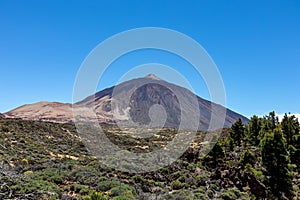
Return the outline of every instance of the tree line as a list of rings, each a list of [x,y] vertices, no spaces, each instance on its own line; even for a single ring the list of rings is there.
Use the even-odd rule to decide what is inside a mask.
[[[229,147],[233,150],[237,148],[246,148],[241,157],[241,162],[245,165],[253,165],[256,159],[261,166],[260,167],[264,174],[264,182],[268,187],[274,198],[280,198],[278,199],[286,198],[290,199],[293,195],[293,185],[292,183],[294,175],[300,171],[300,128],[298,120],[294,115],[285,114],[285,115],[280,123],[277,116],[276,118],[275,112],[270,112],[269,115],[263,117],[253,116],[248,124],[243,124],[241,119],[237,120],[232,126],[230,130],[229,135],[226,139]],[[260,155],[258,159],[252,151],[253,147],[259,149]]]

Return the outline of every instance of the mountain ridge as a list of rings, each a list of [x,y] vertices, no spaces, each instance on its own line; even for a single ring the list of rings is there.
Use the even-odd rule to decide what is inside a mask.
[[[66,123],[74,121],[72,109],[81,108],[85,107],[94,109],[96,113],[97,118],[100,122],[113,123],[117,121],[126,121],[131,120],[138,124],[145,125],[149,124],[152,120],[150,115],[151,109],[158,105],[161,108],[155,111],[159,113],[166,116],[165,127],[172,127],[178,128],[182,119],[183,113],[181,109],[181,103],[184,102],[186,110],[191,117],[199,115],[196,111],[199,110],[200,114],[199,130],[207,130],[211,119],[223,120],[218,118],[219,113],[224,109],[226,111],[224,127],[229,127],[240,117],[244,123],[248,123],[249,119],[240,114],[218,104],[211,102],[196,95],[186,88],[170,83],[159,78],[155,74],[150,74],[144,77],[132,79],[111,87],[99,91],[94,94],[89,96],[84,99],[73,104],[56,102],[40,102],[33,104],[26,104],[3,114],[7,118],[20,118],[30,120],[36,120]],[[163,106],[165,113],[161,112]],[[199,106],[193,100],[195,98]],[[152,117],[155,119],[162,117]],[[128,97],[129,93],[132,95]]]

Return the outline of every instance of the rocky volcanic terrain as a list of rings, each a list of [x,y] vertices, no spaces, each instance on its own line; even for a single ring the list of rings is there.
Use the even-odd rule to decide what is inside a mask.
[[[177,128],[179,125],[183,116],[188,116],[188,118],[193,119],[200,114],[199,123],[199,130],[207,130],[212,117],[216,121],[222,121],[222,112],[226,113],[224,123],[224,127],[228,127],[240,117],[245,124],[249,121],[246,117],[195,95],[190,91],[184,88],[167,82],[160,79],[154,75],[151,74],[143,78],[139,78],[124,82],[116,86],[102,90],[73,105],[74,109],[79,109],[79,115],[84,114],[84,109],[93,109],[97,115],[97,119],[101,122],[113,123],[111,122],[121,121],[125,122],[131,120],[135,123],[143,125],[148,125],[151,121],[151,117],[149,111],[153,105],[159,105],[158,111],[165,109],[166,118],[165,127],[170,127]],[[4,114],[8,118],[19,118],[29,120],[40,120],[45,121],[60,122],[64,123],[73,121],[72,104],[53,102],[40,102],[34,104],[24,105]],[[160,117],[154,116],[154,119]]]
[[[291,199],[296,200],[300,198],[300,159],[300,124],[294,116],[286,117],[281,123],[276,119],[274,111],[262,118],[254,116],[250,120],[230,110],[196,96],[186,89],[159,79],[152,74],[146,77],[131,80],[101,91],[73,105],[56,102],[43,102],[22,106],[0,116],[0,199],[31,200],[53,199],[74,200],[166,200],[222,199],[226,200],[275,199]],[[88,124],[74,125],[72,108],[77,112],[76,119],[95,120],[85,113],[92,111],[100,122],[104,134],[100,136],[95,127]],[[201,116],[197,123],[198,131],[191,141],[185,142],[192,132],[187,127],[179,132],[178,128],[182,121],[182,116],[186,116],[188,121],[195,122],[196,117]],[[159,154],[155,162],[148,162],[148,155],[161,150],[173,153],[182,148],[182,143],[187,148],[171,163],[167,162],[170,157]],[[147,167],[145,163],[159,169],[157,171],[136,173],[131,165],[133,161],[129,155],[141,155],[134,169],[142,170]],[[213,131],[207,131],[211,119],[222,121],[222,111],[226,111],[224,125]],[[116,154],[112,153],[110,146],[106,147],[101,142],[105,138],[120,149]],[[117,123],[126,124],[131,120],[139,127],[129,126],[120,127]],[[164,119],[162,128],[155,123],[153,127],[143,128],[154,122],[160,123]],[[105,158],[106,166],[101,162],[101,158]],[[161,163],[169,163],[161,168]],[[76,131],[80,128],[84,133]],[[113,168],[117,164],[118,168]]]
[[[220,138],[217,142],[212,134],[211,140],[206,143],[206,147],[213,145],[212,151],[206,156],[199,153],[203,147],[203,136],[210,133],[199,131],[187,151],[174,163],[157,171],[138,174],[122,172],[101,164],[85,147],[77,133],[74,125],[58,123],[12,119],[0,119],[0,199],[29,200],[54,200],[58,199],[65,200],[132,200],[136,199],[145,200],[172,200],[176,199],[185,200],[207,200],[212,199],[223,200],[277,199],[271,189],[272,183],[268,181],[270,177],[262,159],[262,150],[260,145],[251,145],[250,135],[243,137],[239,145],[234,145],[230,143],[233,129],[222,129]],[[152,137],[139,139],[131,135],[131,130],[120,131],[117,126],[106,124],[102,128],[109,139],[125,151],[137,152],[142,154],[151,152],[165,147],[176,135],[176,130],[171,128],[165,128],[156,133]],[[300,185],[299,166],[293,165],[292,194],[287,198],[287,194],[280,199],[299,199],[300,195],[299,189]],[[127,163],[121,163],[125,170]],[[116,158],[112,158],[111,162],[117,162]]]
[[[27,104],[17,108],[4,114],[6,118],[20,118],[26,120],[48,121],[57,122],[65,122],[63,123],[71,122],[73,117],[72,108],[72,104],[68,104],[56,102],[37,102],[39,103],[31,104]]]

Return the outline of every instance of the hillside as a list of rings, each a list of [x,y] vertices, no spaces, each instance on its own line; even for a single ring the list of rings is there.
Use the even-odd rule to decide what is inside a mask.
[[[249,120],[245,117],[220,105],[216,104],[197,96],[187,89],[173,84],[160,79],[151,73],[146,77],[134,79],[121,83],[113,87],[108,88],[98,92],[73,105],[74,110],[80,110],[76,113],[76,117],[80,117],[84,116],[83,110],[87,109],[91,109],[95,111],[97,119],[101,122],[111,123],[132,121],[140,125],[148,125],[151,121],[150,110],[155,105],[161,106],[154,113],[153,119],[158,119],[158,125],[163,113],[157,111],[165,110],[166,114],[166,120],[163,126],[171,128],[178,128],[183,120],[181,119],[186,119],[185,123],[192,123],[192,125],[186,125],[186,129],[196,125],[199,130],[217,129],[224,127],[230,127],[237,119],[241,118],[244,123],[248,123]],[[37,120],[68,123],[73,121],[72,104],[53,102],[40,102],[33,104],[25,105],[5,113],[6,118],[19,118],[29,120]],[[218,125],[209,127],[211,121]],[[90,120],[95,120],[94,115]]]
[[[38,121],[40,120],[44,121],[59,122],[67,123],[72,121],[73,116],[72,111],[72,106],[71,104],[55,102],[37,102],[39,103],[31,104],[26,104],[10,111],[5,113],[4,116],[7,118],[20,118],[26,120],[34,120]]]
[[[16,119],[0,119],[0,126],[0,199],[72,199],[76,200],[82,199],[148,199],[223,199],[227,200],[264,198],[273,199],[273,194],[267,181],[266,169],[262,162],[260,146],[250,145],[245,136],[239,145],[230,142],[232,129],[224,129],[218,142],[213,138],[209,144],[216,144],[212,151],[206,156],[198,155],[202,145],[204,132],[199,132],[188,150],[174,163],[155,172],[136,174],[125,173],[103,166],[91,155],[87,151],[76,132],[74,125],[70,124],[59,124],[50,122],[28,121]],[[176,130],[169,128],[165,128],[152,137],[141,140],[131,137],[130,133],[121,133],[116,126],[107,124],[102,127],[110,140],[127,151],[148,152],[164,146],[174,137]],[[295,199],[299,196],[300,178],[298,173],[299,165],[295,166],[293,172],[293,187]],[[249,150],[255,159],[245,159],[245,151]]]

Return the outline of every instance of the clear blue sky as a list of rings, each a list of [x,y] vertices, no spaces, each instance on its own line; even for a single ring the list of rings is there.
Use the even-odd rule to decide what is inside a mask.
[[[82,62],[91,50],[102,41],[115,34],[129,29],[141,27],[162,27],[177,30],[193,38],[203,46],[214,60],[219,69],[223,79],[227,96],[227,107],[247,116],[266,114],[270,111],[300,113],[300,94],[299,90],[300,82],[300,1],[292,0],[247,1],[233,0],[180,1],[164,0],[130,0],[74,1],[70,0],[60,1],[53,0],[31,1],[0,0],[0,92],[0,112],[4,112],[26,103],[32,103],[40,101],[50,101],[71,102],[74,81],[78,70]],[[157,62],[172,66],[189,80],[198,95],[209,99],[208,93],[201,80],[197,80],[192,69],[169,55],[163,55],[156,51],[145,51],[129,57],[122,62],[122,58],[111,67],[99,85],[99,89],[113,85],[125,71],[136,65],[149,62]]]

